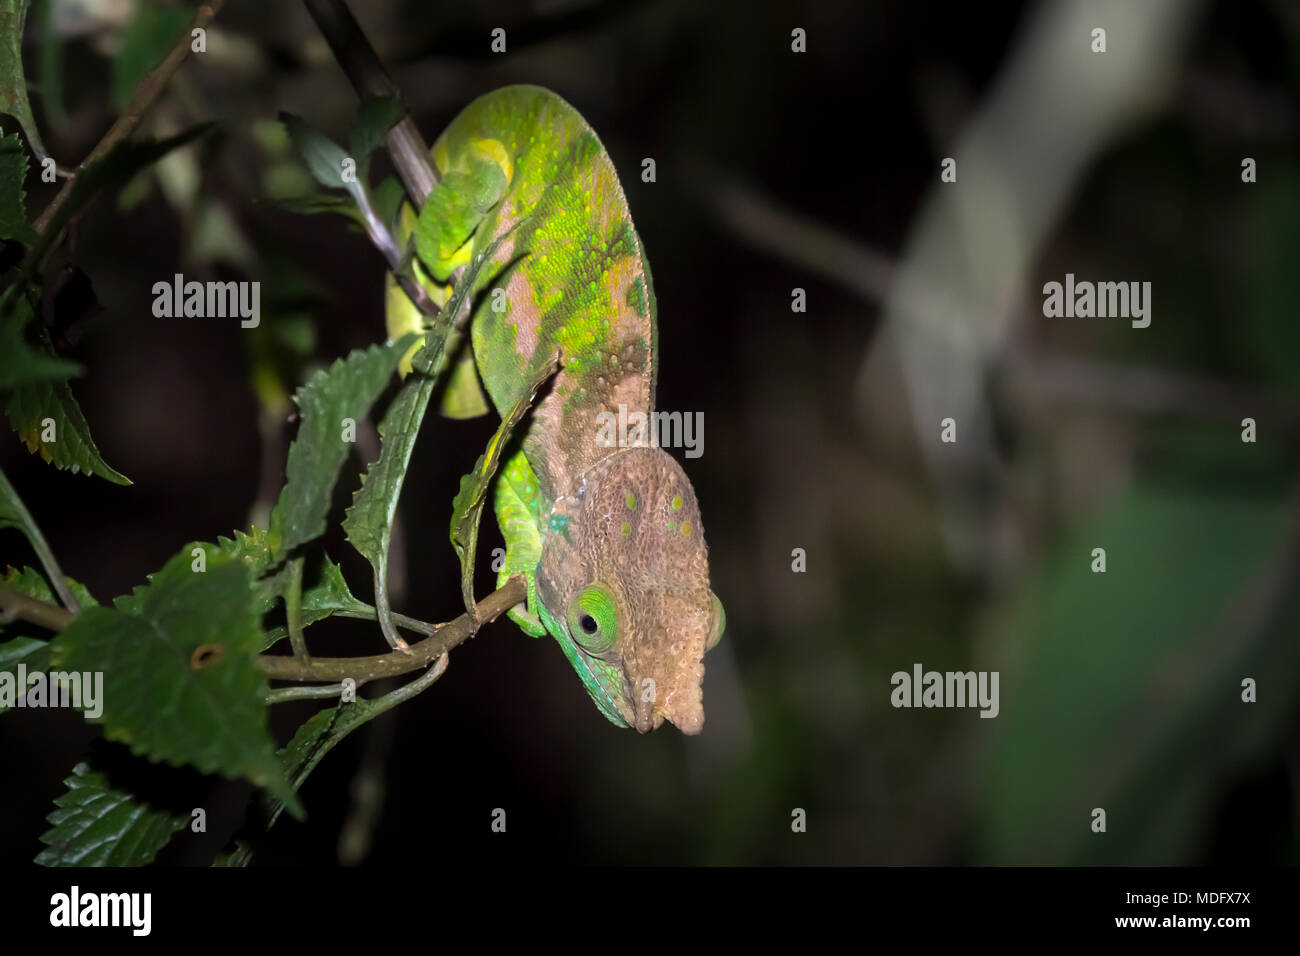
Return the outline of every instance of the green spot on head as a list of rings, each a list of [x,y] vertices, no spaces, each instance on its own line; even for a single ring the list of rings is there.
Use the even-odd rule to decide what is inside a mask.
[[[620,532],[623,537],[629,537],[631,532],[631,527],[629,522],[623,522],[620,527]]]
[[[667,527],[669,531],[675,530],[675,523],[671,521],[667,522]]]
[[[637,503],[635,495],[631,493],[628,493],[625,500],[625,503],[628,510],[635,510]]]
[[[671,500],[671,506],[674,510],[682,508],[683,501],[680,495],[675,495]]]

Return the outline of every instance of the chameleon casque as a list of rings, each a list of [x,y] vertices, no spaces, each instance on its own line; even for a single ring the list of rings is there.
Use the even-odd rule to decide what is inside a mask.
[[[481,256],[490,256],[476,275],[468,344],[449,338],[447,354],[461,353],[443,400],[443,413],[462,418],[485,412],[479,380],[502,418],[532,391],[558,355],[558,373],[537,396],[517,451],[504,460],[496,480],[494,508],[508,549],[498,583],[519,572],[527,579],[528,600],[509,613],[528,635],[552,634],[602,713],[614,724],[647,732],[667,719],[688,735],[701,731],[703,656],[722,636],[726,616],[710,588],[706,547],[694,489],[677,461],[642,435],[620,448],[601,438],[600,412],[653,412],[657,365],[656,302],[648,266],[613,165],[594,131],[573,107],[547,89],[512,85],[477,98],[456,117],[430,150],[441,180],[424,205],[419,231],[410,207],[403,212],[402,239],[415,230],[419,279],[440,305],[449,299],[454,271]],[[388,327],[392,335],[422,327],[422,317],[389,276],[387,295]]]

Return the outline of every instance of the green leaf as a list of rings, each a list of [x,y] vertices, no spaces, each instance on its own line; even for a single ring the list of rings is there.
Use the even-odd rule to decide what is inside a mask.
[[[275,199],[275,204],[288,212],[298,215],[339,214],[359,223],[363,220],[356,204],[348,197],[336,194],[312,192],[304,194],[284,197]]]
[[[57,808],[46,817],[52,827],[39,838],[48,847],[36,857],[35,862],[47,866],[139,866],[150,863],[176,832],[186,826],[191,816],[153,807],[124,790],[113,788],[104,773],[92,771],[87,763],[80,762],[64,782],[68,790],[54,801]]]
[[[40,572],[28,565],[19,570],[10,566],[4,578],[4,584],[12,589],[29,597],[49,603],[57,603],[57,599],[49,585]],[[84,585],[69,577],[64,578],[81,607],[98,606],[97,602]]]
[[[0,675],[10,674],[14,683],[14,691],[25,693],[26,689],[18,680],[18,669],[21,664],[28,673],[49,671],[51,662],[51,648],[49,642],[23,636],[19,636],[0,643]],[[10,709],[10,707],[0,702],[0,715]]]
[[[25,77],[21,54],[22,41],[28,4],[27,0],[0,0],[0,113],[11,115],[20,123],[34,153],[43,160],[47,155],[39,136],[27,95],[28,87]]]
[[[374,700],[357,697],[356,701],[320,710],[300,727],[294,737],[279,754],[286,775],[296,792],[326,754],[352,731],[423,691],[441,676],[443,667],[435,663],[419,677]],[[275,796],[267,797],[267,814],[269,825],[274,823],[283,807]]]
[[[104,461],[90,434],[89,427],[67,382],[47,382],[21,384],[11,392],[6,402],[6,412],[12,427],[31,452],[39,452],[42,458],[57,468],[96,475],[116,484],[130,485],[131,481]],[[46,419],[52,419],[53,429],[51,442],[43,440],[47,430]]]
[[[29,344],[24,331],[34,318],[33,310],[28,298],[19,291],[0,302],[0,394],[24,384],[62,380],[81,374],[82,368],[77,363],[57,357],[49,350]]]
[[[1295,702],[1296,681],[1275,679],[1256,704],[1241,703],[1241,677],[1264,674],[1295,673],[1294,619],[1272,633],[1246,613],[1261,573],[1272,574],[1288,508],[1277,499],[1138,487],[1070,534],[1057,558],[1036,581],[999,642],[1010,658],[992,665],[1002,673],[1000,714],[976,729],[989,747],[981,802],[983,857],[1000,864],[1178,865],[1197,843],[1214,792],[1246,761],[1270,727],[1281,729]],[[1092,809],[1107,810],[1107,834],[1092,833]],[[1106,548],[1107,571],[1094,574],[1092,548]]]
[[[32,244],[38,237],[27,221],[24,185],[28,167],[26,151],[18,135],[0,135],[0,240],[15,239],[28,245]]]
[[[339,566],[326,557],[319,582],[303,592],[301,605],[302,623],[304,627],[341,612],[349,616],[374,617],[375,611],[373,607],[355,598],[350,591]],[[278,626],[267,630],[263,649],[269,648],[289,635],[286,626]]]
[[[6,476],[0,470],[0,529],[10,527],[18,529],[25,535],[43,566],[52,575],[60,574],[57,563],[39,528]],[[72,610],[77,610],[72,605],[77,599],[76,589],[61,588],[61,596],[65,604]],[[57,576],[53,583],[58,584]]]
[[[434,381],[430,376],[414,373],[405,380],[380,424],[381,454],[365,474],[342,523],[347,539],[372,565],[382,577],[386,576],[387,556],[393,517],[417,434],[433,390]]]
[[[127,182],[140,170],[152,164],[173,150],[206,135],[215,128],[212,123],[195,125],[176,135],[163,140],[125,140],[112,149],[102,160],[80,171],[75,179],[68,197],[51,218],[39,239],[29,250],[24,262],[22,282],[31,282],[50,244],[58,237],[71,218],[79,213],[103,190],[113,191]]]
[[[301,414],[301,426],[288,455],[286,483],[271,517],[269,534],[273,552],[280,558],[323,533],[338,472],[351,444],[344,439],[344,420],[361,421],[391,377],[405,349],[415,340],[413,335],[400,340],[365,350],[355,350],[345,359],[337,360],[328,371],[318,371],[295,395]]]
[[[476,614],[476,604],[473,591],[474,566],[479,527],[488,489],[497,471],[501,455],[509,440],[514,429],[528,412],[537,393],[558,370],[560,357],[556,354],[501,422],[486,450],[477,460],[473,470],[462,478],[458,492],[453,501],[450,531],[450,538],[461,564],[462,597],[467,611],[472,615]]]
[[[18,636],[0,644],[0,672],[12,673],[16,679],[18,675],[17,666],[22,663],[28,673],[49,670],[51,661],[51,645],[49,641],[36,639],[26,636]],[[54,594],[42,575],[32,567],[24,567],[21,571],[12,567],[7,570],[3,583],[10,588],[32,598],[50,603],[57,603]],[[94,607],[97,603],[84,586],[70,578],[65,578],[81,607]],[[0,714],[10,709],[0,704]],[[31,626],[22,621],[23,627]]]
[[[135,87],[145,74],[161,61],[192,17],[192,11],[182,6],[171,6],[153,3],[147,3],[137,7],[137,13],[123,31],[120,48],[113,62],[111,91],[113,105],[120,111],[125,108]]]
[[[235,531],[233,538],[219,536],[215,544],[204,542],[193,542],[181,552],[195,558],[194,548],[204,548],[205,557],[215,551],[225,558],[237,561],[247,567],[254,578],[252,588],[254,599],[253,606],[259,617],[269,611],[280,594],[280,583],[276,575],[262,576],[275,565],[275,558],[270,548],[268,532],[254,527],[249,532]]]
[[[334,189],[349,189],[351,185],[343,181],[343,161],[349,157],[341,147],[327,136],[295,115],[281,111],[280,117],[296,149],[302,157],[313,177],[323,186]]]
[[[375,605],[382,631],[392,644],[396,635],[387,599],[387,559],[393,519],[412,451],[431,396],[445,366],[446,344],[456,316],[466,306],[478,275],[514,229],[496,239],[468,264],[452,295],[435,320],[423,346],[413,359],[413,372],[406,379],[380,425],[381,454],[364,476],[342,525],[349,542],[370,562],[375,571]]]
[[[401,103],[394,97],[377,97],[368,94],[362,97],[358,110],[356,121],[351,132],[350,140],[354,158],[357,164],[357,177],[363,182],[368,180],[369,162],[372,152],[383,143],[388,131],[404,117],[405,111]]]
[[[324,616],[339,611],[345,611],[362,614],[372,614],[374,609],[369,605],[359,600],[352,595],[339,566],[326,557],[324,561],[321,578],[317,584],[303,593],[302,609],[305,615],[317,615]]]
[[[395,176],[386,176],[375,189],[372,199],[372,205],[380,221],[391,233],[396,231],[398,220],[399,210],[406,197],[403,186]]]
[[[145,586],[115,601],[114,608],[89,608],[54,639],[56,665],[60,668],[104,674],[104,707],[101,719],[107,738],[128,744],[133,753],[173,765],[188,764],[206,773],[249,780],[282,798],[299,813],[301,809],[282,773],[267,728],[267,680],[255,661],[262,639],[251,566],[221,553],[207,555],[205,572],[193,572],[190,552],[175,555]]]

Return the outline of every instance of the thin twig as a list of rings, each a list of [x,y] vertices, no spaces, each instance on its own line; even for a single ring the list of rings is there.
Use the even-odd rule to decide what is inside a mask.
[[[76,615],[69,611],[47,602],[32,598],[0,583],[0,610],[50,630],[61,630],[70,624]]]
[[[346,5],[342,0],[304,0],[304,4],[333,52],[336,59],[359,95],[401,99],[398,89]],[[417,209],[421,208],[439,178],[429,159],[429,149],[410,116],[406,115],[387,133],[386,144],[395,167],[408,195]]]
[[[224,0],[205,0],[198,7],[189,25],[182,31],[165,57],[158,65],[147,71],[136,86],[123,112],[77,169],[84,169],[103,159],[115,147],[130,136],[139,126],[144,116],[165,88],[175,72],[192,51],[192,30],[205,28],[220,10]],[[74,174],[69,178],[35,222],[34,227],[37,232],[43,233],[55,214],[71,194],[76,178]]]
[[[347,685],[340,683],[321,686],[295,686],[276,689],[269,692],[264,701],[269,705],[300,699],[329,698],[341,696]]]
[[[417,670],[472,637],[480,626],[527,599],[527,587],[522,576],[516,576],[477,604],[478,623],[467,613],[438,629],[431,637],[410,646],[408,651],[396,651],[388,654],[351,658],[314,658],[307,666],[290,657],[261,657],[258,662],[270,678],[280,680],[337,682],[351,677],[358,686],[375,679],[400,675]]]

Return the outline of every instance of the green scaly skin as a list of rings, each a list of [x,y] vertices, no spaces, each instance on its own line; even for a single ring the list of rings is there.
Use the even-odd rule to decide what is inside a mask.
[[[687,734],[698,733],[703,723],[703,657],[723,633],[724,611],[709,587],[707,553],[694,490],[673,457],[656,447],[606,447],[596,415],[653,411],[657,354],[656,305],[649,269],[613,165],[594,132],[575,110],[555,94],[537,87],[513,85],[471,102],[435,143],[431,154],[441,177],[415,228],[423,280],[442,301],[453,270],[507,235],[477,278],[470,332],[473,353],[453,372],[445,408],[473,408],[479,378],[498,413],[507,415],[558,352],[561,369],[526,421],[519,451],[505,461],[495,489],[495,511],[508,548],[499,581],[519,572],[527,578],[529,599],[510,614],[528,634],[554,636],[602,713],[613,723],[646,732],[667,719]],[[390,334],[420,326],[420,316],[390,280],[388,310]]]

